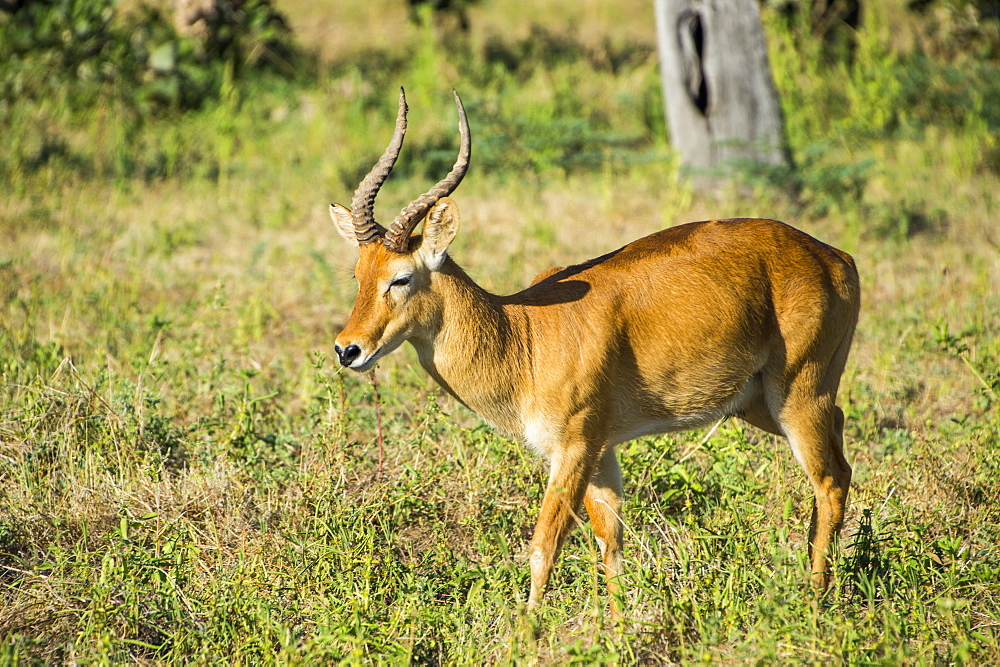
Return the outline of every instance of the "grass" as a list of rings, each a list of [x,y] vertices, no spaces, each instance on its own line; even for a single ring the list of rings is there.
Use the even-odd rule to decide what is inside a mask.
[[[292,24],[329,59],[313,81],[236,84],[218,102],[182,115],[144,118],[125,136],[107,122],[115,108],[11,107],[2,118],[18,140],[5,146],[0,222],[0,657],[3,662],[629,662],[997,663],[1000,659],[1000,396],[1000,263],[994,106],[973,104],[937,111],[902,87],[877,128],[848,121],[880,98],[862,92],[865,74],[808,69],[768,33],[803,183],[797,196],[765,180],[703,189],[680,172],[652,115],[657,107],[655,60],[637,56],[614,72],[594,54],[624,54],[628,42],[652,49],[640,11],[625,17],[601,44],[610,8],[583,2],[573,30],[534,39],[549,46],[550,68],[530,61],[507,71],[488,59],[435,56],[433,34],[408,27],[395,4],[381,33],[373,3],[336,5],[376,37],[365,47],[340,27],[331,46],[322,3],[287,3]],[[778,216],[854,254],[865,286],[862,320],[841,391],[855,480],[831,597],[819,604],[808,591],[804,548],[812,495],[785,442],[731,421],[714,431],[647,438],[619,447],[626,486],[627,620],[610,623],[586,525],[566,545],[546,604],[537,616],[526,614],[526,544],[542,494],[546,466],[520,445],[500,438],[432,385],[407,348],[377,368],[386,459],[378,472],[376,410],[370,378],[338,371],[330,348],[353,299],[352,252],[335,235],[324,211],[329,200],[344,202],[386,141],[400,82],[411,97],[412,137],[376,208],[383,220],[431,183],[452,158],[456,135],[448,88],[458,86],[468,106],[477,148],[469,176],[456,194],[464,223],[452,254],[486,286],[502,293],[524,286],[541,269],[589,258],[671,223],[729,215]],[[988,100],[998,86],[995,65],[920,58],[871,37],[870,62],[923,78],[932,100],[965,94],[949,77],[962,69]],[[528,30],[495,2],[474,12],[473,52],[526,49]],[[572,154],[558,151],[569,135],[584,137]],[[542,4],[539,17],[558,16],[556,5]],[[385,71],[363,70],[376,57]]]

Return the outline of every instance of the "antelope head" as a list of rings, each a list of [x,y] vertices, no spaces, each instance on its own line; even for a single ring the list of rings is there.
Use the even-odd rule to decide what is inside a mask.
[[[347,324],[335,341],[335,350],[342,365],[360,372],[368,370],[381,358],[418,333],[422,325],[435,317],[435,298],[431,289],[432,273],[441,267],[447,255],[447,249],[457,233],[459,222],[457,207],[448,197],[458,186],[467,170],[471,152],[470,130],[462,102],[455,92],[461,141],[457,162],[445,178],[405,207],[387,229],[375,221],[373,206],[378,192],[391,171],[400,151],[405,133],[407,107],[404,93],[401,88],[395,132],[383,155],[354,192],[350,209],[335,203],[330,206],[330,214],[340,234],[350,243],[359,247],[360,254],[355,271],[359,292]],[[423,221],[422,235],[413,235],[413,231]]]

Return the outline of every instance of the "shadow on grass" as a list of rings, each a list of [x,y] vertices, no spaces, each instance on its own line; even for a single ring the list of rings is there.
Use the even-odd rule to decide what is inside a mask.
[[[857,531],[852,536],[848,550],[850,554],[845,560],[841,570],[841,574],[846,595],[852,599],[859,598],[871,603],[880,602],[892,596],[889,558],[884,553],[883,544],[891,538],[885,535],[879,535],[873,523],[871,509],[864,509]]]

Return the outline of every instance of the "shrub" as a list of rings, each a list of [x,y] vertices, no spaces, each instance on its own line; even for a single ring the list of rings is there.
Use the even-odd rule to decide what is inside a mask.
[[[145,112],[164,108],[185,109],[196,108],[218,96],[227,70],[238,76],[247,68],[266,68],[294,74],[293,62],[299,55],[287,26],[268,0],[247,1],[235,20],[215,27],[204,44],[178,34],[158,9],[145,5],[122,17],[114,10],[118,0],[39,0],[25,4],[0,25],[0,100],[7,108],[18,103],[56,99],[78,109],[91,107],[101,95],[112,94]]]

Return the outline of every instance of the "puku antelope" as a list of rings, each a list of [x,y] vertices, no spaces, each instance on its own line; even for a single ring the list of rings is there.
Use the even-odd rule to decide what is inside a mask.
[[[407,105],[401,91],[394,135],[385,152],[354,193],[351,209],[331,204],[330,213],[341,236],[361,249],[356,271],[359,291],[347,324],[334,343],[341,365],[363,372],[408,340],[415,348],[422,366],[446,391],[496,427],[549,457],[550,475],[530,547],[530,608],[540,603],[561,544],[570,532],[581,504],[586,508],[599,548],[615,615],[620,588],[622,479],[613,446],[636,437],[708,425],[723,417],[736,416],[763,430],[785,436],[816,491],[808,546],[814,583],[822,590],[829,584],[828,552],[843,520],[852,471],[843,453],[844,412],[834,403],[860,309],[859,278],[851,256],[781,222],[762,219],[736,219],[690,223],[657,232],[593,260],[542,273],[529,288],[509,296],[493,295],[476,284],[447,254],[460,226],[458,208],[450,196],[466,174],[471,154],[470,130],[463,106],[456,92],[461,140],[457,161],[447,177],[404,208],[387,229],[374,221],[373,204],[400,151],[406,128]],[[422,220],[422,235],[412,234]]]

